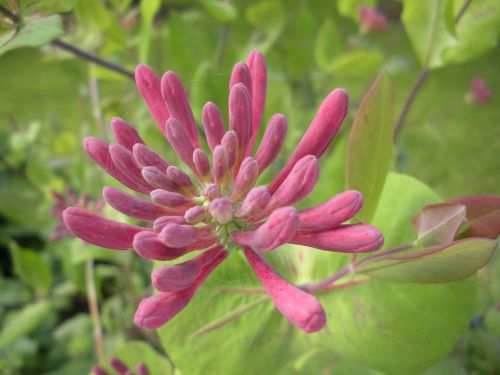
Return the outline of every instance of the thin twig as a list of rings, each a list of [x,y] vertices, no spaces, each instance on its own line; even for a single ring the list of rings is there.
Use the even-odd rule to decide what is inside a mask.
[[[94,273],[94,268],[93,259],[88,259],[86,263],[86,286],[89,309],[91,315],[93,327],[94,340],[96,353],[98,358],[99,362],[104,363],[105,361],[104,346],[104,342],[101,325],[99,314],[98,304],[96,292]]]

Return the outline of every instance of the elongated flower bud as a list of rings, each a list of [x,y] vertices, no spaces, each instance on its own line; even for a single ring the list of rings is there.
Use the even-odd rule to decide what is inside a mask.
[[[141,172],[134,160],[132,152],[123,146],[118,144],[110,145],[109,150],[111,158],[116,167],[126,176],[142,186],[145,194],[152,190],[151,186],[143,179]]]
[[[259,165],[259,169],[261,173],[274,161],[280,150],[287,134],[287,122],[285,116],[281,114],[274,114],[269,120],[262,140],[257,150],[255,158]]]
[[[185,128],[188,136],[192,143],[196,147],[200,147],[200,144],[195,121],[186,94],[185,90],[178,76],[173,71],[167,71],[163,76],[161,80],[161,89],[162,95],[165,101],[171,117],[178,119],[183,128]]]
[[[271,198],[268,188],[265,186],[259,186],[250,190],[241,205],[238,209],[236,213],[236,217],[249,217],[259,213],[264,210],[267,206]]]
[[[296,163],[302,158],[307,155],[313,155],[319,158],[328,148],[339,129],[347,113],[348,107],[348,99],[346,91],[342,89],[336,89],[330,93],[321,105],[315,117],[290,158],[288,162],[269,186],[271,193],[277,190],[277,189],[288,175]]]
[[[178,120],[174,118],[170,118],[165,125],[165,130],[164,134],[169,142],[183,162],[192,168],[193,168],[192,155],[194,151],[195,147],[192,142],[182,125]]]
[[[255,159],[251,157],[246,157],[243,161],[233,186],[233,192],[231,198],[232,202],[237,201],[244,197],[250,189],[254,186],[257,179],[259,175],[259,170],[258,165]]]
[[[198,148],[193,153],[193,162],[196,169],[198,175],[200,176],[206,181],[210,179],[210,165],[209,160],[206,154],[202,149]]]
[[[207,218],[207,213],[205,208],[201,206],[195,206],[190,208],[185,212],[184,217],[187,223],[192,224],[196,224],[201,222]]]
[[[240,151],[239,152],[238,140],[236,132],[232,130],[228,130],[224,135],[221,141],[221,145],[224,146],[227,153],[228,161],[228,168],[232,168],[235,163]]]
[[[206,136],[207,142],[211,150],[213,151],[217,145],[221,144],[221,140],[224,134],[224,123],[220,111],[216,105],[208,101],[203,108],[202,113],[202,121],[204,128]]]
[[[255,140],[258,134],[261,121],[264,113],[266,97],[267,75],[267,70],[264,57],[259,51],[252,51],[247,60],[247,64],[250,70],[252,85],[252,132],[250,141],[245,154],[247,156],[251,154]]]
[[[154,221],[153,226],[153,230],[156,232],[160,232],[166,225],[171,223],[178,224],[186,224],[186,219],[182,216],[162,216]]]
[[[101,367],[97,365],[93,366],[92,365],[91,371],[92,371],[94,375],[109,375],[108,372]]]
[[[135,144],[144,144],[144,142],[139,135],[135,129],[128,123],[122,119],[117,117],[113,117],[111,121],[111,127],[115,138],[117,143],[121,145],[130,150],[131,150]]]
[[[155,152],[147,146],[142,144],[135,144],[132,149],[135,161],[140,168],[151,166],[157,168],[161,171],[165,171],[168,167],[169,163],[162,158]]]
[[[132,248],[132,244],[134,236],[145,229],[145,228],[106,219],[98,215],[76,207],[69,207],[63,213],[63,218],[64,222],[70,231],[78,237],[91,244],[117,250],[126,250]]]
[[[129,370],[125,363],[124,363],[119,359],[116,357],[111,357],[109,361],[109,364],[121,375],[122,375],[126,374]]]
[[[192,199],[184,195],[178,193],[166,191],[161,189],[156,189],[151,192],[150,195],[153,200],[154,201],[159,204],[164,205],[168,207],[176,207],[188,205],[192,204]]]
[[[300,222],[300,230],[318,231],[322,231],[335,228],[356,215],[362,207],[363,202],[363,198],[360,192],[352,190],[340,193],[326,202],[314,207],[299,212]]]
[[[177,185],[170,180],[167,176],[165,172],[162,171],[156,167],[152,166],[149,166],[142,168],[141,173],[143,177],[148,183],[150,185],[155,188],[170,191],[176,192],[179,190]]]
[[[171,223],[165,226],[160,233],[159,236],[160,241],[169,247],[178,248],[185,247],[190,245],[196,241],[198,237],[198,233],[195,227],[188,225],[182,225]]]
[[[383,244],[383,236],[376,228],[367,224],[355,224],[351,225],[344,225],[332,230],[320,232],[298,232],[289,242],[301,245],[314,247],[320,249],[330,251],[354,253],[369,252],[379,249]]]
[[[290,206],[288,207],[283,207],[276,210],[272,213],[265,223],[260,226],[253,234],[249,243],[252,248],[258,251],[268,251],[280,246],[293,238],[299,228],[299,218],[296,209]]]
[[[210,203],[209,210],[210,215],[218,222],[221,224],[225,224],[232,220],[232,210],[231,201],[226,198],[217,198]]]
[[[320,330],[326,325],[326,315],[319,301],[313,296],[288,283],[283,279],[254,251],[247,247],[244,247],[245,256],[273,302],[278,310],[293,324],[307,333],[312,333]]]
[[[190,177],[183,171],[179,168],[175,166],[169,166],[166,171],[167,178],[177,186],[179,190],[188,195],[192,195],[196,192],[196,188]]]
[[[162,97],[160,79],[149,66],[142,64],[136,67],[135,74],[135,79],[137,87],[157,125],[161,130],[170,116],[165,103]]]
[[[228,158],[226,150],[224,146],[219,145],[215,147],[213,154],[213,167],[212,171],[213,179],[217,185],[222,185],[224,182],[228,172]]]
[[[230,89],[237,84],[243,84],[247,89],[252,98],[252,81],[250,71],[248,66],[244,63],[240,62],[233,67],[232,73],[230,78],[229,89]]]
[[[212,201],[217,198],[221,198],[222,196],[221,190],[220,189],[217,185],[213,184],[209,184],[204,188],[203,195],[210,201]]]
[[[143,362],[137,364],[136,369],[137,375],[150,375],[150,372],[148,368]]]
[[[236,160],[235,167],[235,171],[237,172],[247,146],[250,140],[252,128],[251,97],[246,87],[242,84],[236,84],[231,88],[229,98],[229,121],[230,129],[236,132],[238,140],[239,154]]]

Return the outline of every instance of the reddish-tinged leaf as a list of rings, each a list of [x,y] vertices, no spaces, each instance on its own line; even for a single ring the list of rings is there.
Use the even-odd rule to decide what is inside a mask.
[[[429,246],[449,243],[453,240],[458,230],[464,221],[466,216],[466,209],[464,205],[460,204],[455,204],[443,203],[439,204],[425,206],[414,219],[412,224],[417,233],[417,241],[421,244]]]
[[[460,235],[460,237],[484,237],[492,239],[496,239],[500,234],[500,196],[490,195],[474,195],[461,197],[449,201],[446,203],[457,204],[463,204],[466,208],[467,227]]]

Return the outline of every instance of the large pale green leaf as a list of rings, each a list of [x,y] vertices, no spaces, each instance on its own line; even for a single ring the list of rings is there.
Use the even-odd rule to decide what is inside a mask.
[[[349,17],[356,20],[359,18],[358,13],[358,7],[361,5],[367,5],[372,6],[375,4],[375,0],[338,0],[337,5],[338,11],[341,15],[345,17]]]
[[[361,49],[343,53],[332,61],[329,67],[330,71],[337,75],[348,77],[355,77],[359,79],[361,77],[370,77],[375,74],[382,64],[384,60],[384,56],[381,52],[374,50],[366,50]]]
[[[392,84],[389,78],[385,73],[381,73],[363,99],[356,114],[350,135],[346,163],[346,188],[358,190],[364,195],[365,204],[359,216],[363,221],[370,222],[377,206],[392,160],[393,130],[393,93]]]
[[[18,48],[25,47],[38,47],[49,43],[56,38],[64,34],[64,32],[61,17],[58,15],[52,15],[47,17],[34,19],[27,22],[7,44],[0,46],[0,56],[8,51]]]
[[[344,44],[335,22],[331,18],[327,18],[321,25],[316,35],[314,50],[316,63],[324,70],[329,70],[331,65],[335,58],[339,56],[342,52]]]
[[[453,14],[453,0],[425,0],[421,1],[407,0],[403,0],[403,6],[402,21],[422,65],[427,68],[436,68],[444,65],[443,56],[443,52],[448,48],[456,44]]]
[[[149,54],[152,36],[153,36],[154,19],[161,6],[161,0],[142,0],[140,5],[141,17],[140,43],[139,46],[139,58],[140,62],[145,63],[148,61]]]
[[[200,0],[201,4],[204,6],[208,13],[209,13],[216,19],[221,22],[227,22],[235,20],[238,14],[237,8],[229,2],[218,0]]]

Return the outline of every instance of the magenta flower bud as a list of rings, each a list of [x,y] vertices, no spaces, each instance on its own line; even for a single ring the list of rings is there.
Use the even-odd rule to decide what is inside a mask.
[[[271,198],[268,188],[265,186],[259,186],[250,190],[240,206],[237,211],[236,214],[237,217],[250,217],[263,211],[267,206]]]
[[[153,187],[159,189],[170,191],[174,191],[174,192],[178,191],[178,186],[174,183],[168,179],[167,175],[155,166],[147,166],[141,169],[141,173],[146,182]]]
[[[106,219],[98,215],[76,207],[69,207],[63,213],[63,219],[65,224],[72,233],[85,241],[94,245],[117,250],[126,250],[132,248],[133,237],[139,232],[145,230],[145,228],[118,222]]]
[[[142,199],[130,194],[124,192],[116,188],[110,187],[105,187],[103,190],[103,196],[106,202],[112,207],[118,211],[128,216],[141,220],[152,221],[162,216],[179,213],[179,210],[175,209],[170,209],[147,200]]]
[[[215,220],[221,224],[226,224],[232,220],[232,208],[231,201],[226,198],[217,198],[211,202],[209,208],[209,213]]]
[[[148,368],[143,362],[137,364],[136,369],[137,375],[150,375],[149,369]]]
[[[136,67],[135,74],[135,79],[137,87],[157,125],[161,130],[170,116],[165,103],[162,97],[160,79],[149,66],[141,64]]]
[[[212,201],[217,198],[221,198],[222,196],[221,190],[220,189],[217,185],[213,184],[209,184],[204,188],[203,195],[210,201]]]
[[[238,140],[236,132],[232,130],[228,130],[224,135],[221,141],[221,145],[225,148],[228,158],[228,167],[231,168],[235,165],[236,160],[239,154]]]
[[[236,132],[238,140],[239,154],[236,160],[235,167],[235,171],[237,171],[250,140],[252,128],[252,117],[251,98],[247,88],[242,84],[240,83],[233,86],[230,91],[229,98],[229,121],[230,129]]]
[[[135,144],[144,144],[144,142],[139,135],[135,129],[135,128],[122,119],[117,117],[113,117],[111,121],[111,127],[115,138],[118,144],[119,144],[130,150],[131,150]]]
[[[140,191],[147,195],[152,189],[150,185],[144,180],[142,176],[141,171],[137,166],[134,159],[131,151],[122,146],[118,144],[114,144],[109,146],[109,152],[112,160],[115,166],[125,175],[130,179],[141,186],[142,190]]]
[[[169,166],[166,171],[167,178],[176,185],[178,186],[179,190],[187,194],[191,195],[196,192],[196,188],[191,179],[188,175],[179,168],[175,166]]]
[[[192,168],[193,168],[192,156],[195,149],[195,147],[192,142],[182,125],[178,120],[174,118],[170,118],[165,125],[164,133],[167,139],[175,151],[182,161]]]
[[[250,95],[250,99],[252,96],[252,81],[250,71],[248,66],[244,63],[240,62],[234,66],[230,79],[229,88],[230,89],[237,84],[243,84],[247,89]]]
[[[329,251],[353,253],[370,252],[378,249],[382,246],[384,241],[383,236],[376,228],[367,224],[354,224],[350,225],[344,225],[332,230],[320,232],[299,232],[289,241],[295,244],[314,247],[320,249]]]
[[[135,144],[132,149],[135,161],[137,165],[141,168],[150,166],[158,168],[160,171],[164,171],[169,167],[169,163],[162,158],[155,152],[147,146],[142,144]]]
[[[159,235],[159,240],[163,243],[168,247],[177,248],[185,247],[190,245],[196,241],[198,237],[198,233],[195,227],[188,225],[182,225],[171,223],[165,226],[161,231]]]
[[[319,177],[319,163],[317,158],[311,155],[305,156],[296,163],[290,173],[272,196],[269,207],[271,208],[294,204],[302,199],[310,193],[314,187]]]
[[[481,77],[477,76],[471,81],[470,88],[470,95],[473,101],[479,103],[487,103],[491,101],[493,96],[492,92],[485,81]]]
[[[201,206],[195,206],[190,208],[185,212],[184,217],[185,221],[190,224],[195,224],[199,223],[203,221],[207,218],[207,213],[205,208]]]
[[[172,216],[168,215],[170,216],[163,216],[155,220],[153,224],[153,230],[156,232],[160,232],[166,225],[171,223],[178,224],[186,224],[186,219],[182,216]]]
[[[91,371],[95,374],[93,375],[109,375],[108,372],[101,367],[97,365],[91,367]]]
[[[294,325],[308,333],[316,332],[322,329],[326,323],[326,315],[319,301],[313,296],[290,284],[280,277],[266,262],[263,258],[250,248],[244,246],[244,252],[247,259],[268,294],[278,310]]]
[[[206,136],[207,142],[211,150],[213,151],[217,145],[221,144],[221,140],[224,134],[224,123],[220,111],[216,105],[208,101],[203,108],[202,113],[202,121],[204,128]]]
[[[258,163],[260,172],[264,171],[275,159],[279,152],[285,139],[287,132],[287,122],[285,116],[281,114],[274,114],[269,120],[261,142],[257,150],[255,158]]]
[[[210,163],[208,158],[206,154],[202,149],[198,148],[193,153],[193,162],[196,169],[198,175],[200,176],[205,180],[209,180],[210,178]]]
[[[161,205],[164,205],[170,207],[177,207],[181,206],[192,205],[192,199],[186,196],[181,194],[160,189],[156,189],[151,192],[150,195],[153,201]]]
[[[135,181],[121,171],[114,163],[111,157],[108,144],[98,139],[91,137],[86,137],[83,141],[83,147],[88,156],[93,160],[104,170],[118,181],[133,190],[141,193],[148,194],[147,190],[141,182]]]
[[[346,91],[342,89],[336,89],[330,93],[321,105],[314,119],[299,143],[288,162],[275,178],[269,187],[271,193],[274,193],[288,175],[298,161],[306,155],[312,155],[318,158],[326,151],[337,133],[347,113],[348,107],[348,97]]]
[[[187,135],[194,147],[200,147],[199,139],[195,121],[186,94],[185,90],[178,76],[174,72],[168,71],[163,75],[161,82],[161,91],[171,117],[177,119],[183,128],[186,129]]]
[[[243,161],[233,186],[233,192],[231,196],[231,201],[238,201],[246,195],[250,189],[254,187],[256,181],[259,175],[259,170],[257,162],[253,157],[246,157]]]
[[[251,138],[246,151],[245,156],[247,156],[251,154],[255,140],[258,134],[261,121],[264,113],[266,97],[267,74],[267,70],[264,57],[259,51],[252,51],[247,60],[247,64],[249,68],[251,77],[252,87],[251,91],[252,99],[252,127]]]
[[[358,12],[360,19],[361,32],[370,32],[374,33],[379,32],[384,32],[388,29],[389,25],[388,21],[385,15],[381,12],[371,6],[363,5],[358,6]]]
[[[336,195],[328,201],[314,207],[299,212],[300,222],[300,230],[319,231],[323,231],[335,228],[356,215],[363,205],[363,198],[360,192],[352,190],[349,190]]]
[[[126,364],[116,357],[111,357],[109,361],[109,363],[118,373],[122,375],[126,374],[129,370]]]
[[[277,209],[273,211],[269,218],[254,232],[249,243],[252,248],[258,251],[268,251],[280,246],[285,243],[290,241],[296,233],[299,227],[299,218],[296,209],[291,206],[290,206]]]
[[[228,172],[228,157],[227,152],[224,146],[219,145],[214,148],[213,154],[213,162],[212,173],[213,179],[217,185],[223,185]]]

